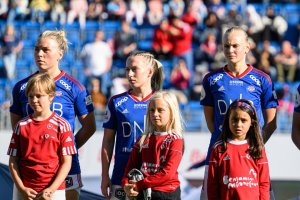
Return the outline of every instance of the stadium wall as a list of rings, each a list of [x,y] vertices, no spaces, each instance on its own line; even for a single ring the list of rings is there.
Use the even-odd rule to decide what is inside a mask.
[[[270,169],[270,174],[271,180],[300,180],[299,165],[300,167],[300,151],[296,148],[291,139],[290,134],[276,134],[271,137],[266,146],[266,150],[269,161]],[[203,180],[204,168],[195,169],[190,171],[186,171],[191,165],[205,158],[210,138],[210,134],[206,133],[185,133],[184,137],[185,139],[185,149],[184,156],[179,169],[180,173],[183,174],[186,179],[193,180]],[[101,170],[101,147],[103,132],[99,131],[79,150],[81,167],[83,177],[89,177],[100,176]],[[11,135],[10,131],[0,131],[0,139],[1,143],[0,148],[0,162],[4,164],[8,164],[8,157],[6,154]]]

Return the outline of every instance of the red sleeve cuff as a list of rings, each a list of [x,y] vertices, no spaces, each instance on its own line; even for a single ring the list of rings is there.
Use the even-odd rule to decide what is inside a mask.
[[[137,182],[136,185],[138,191],[140,191],[146,189],[146,184],[145,186],[144,180],[141,180]]]

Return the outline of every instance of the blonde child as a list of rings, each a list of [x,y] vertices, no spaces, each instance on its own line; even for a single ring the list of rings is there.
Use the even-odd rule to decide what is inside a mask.
[[[134,146],[127,165],[122,181],[122,185],[128,197],[132,197],[137,196],[137,199],[143,199],[143,190],[151,187],[151,199],[159,200],[168,198],[174,200],[180,199],[180,182],[178,178],[178,167],[181,161],[183,153],[183,143],[182,134],[183,128],[178,103],[176,97],[172,94],[164,91],[154,93],[149,102],[146,115],[146,126],[145,131],[138,141]],[[128,175],[129,171],[135,168],[138,169],[142,172],[144,179],[136,182],[129,180]]]
[[[50,111],[50,106],[55,95],[55,84],[53,79],[46,73],[38,73],[30,78],[26,87],[26,94],[30,106],[33,110],[33,114],[29,115],[18,122],[14,130],[7,154],[10,155],[9,164],[9,168],[14,182],[18,191],[13,197],[14,200],[29,199],[44,199],[61,200],[65,199],[65,179],[71,167],[72,159],[72,154],[76,154],[76,149],[73,138],[71,126],[67,121],[54,112]]]
[[[255,108],[250,101],[244,99],[240,99],[234,101],[230,106],[224,120],[222,132],[220,136],[220,140],[214,144],[209,162],[208,179],[208,200],[214,200],[245,199],[249,200],[268,199],[270,198],[269,188],[270,186],[268,162],[264,148],[263,140],[260,133],[260,128]]]

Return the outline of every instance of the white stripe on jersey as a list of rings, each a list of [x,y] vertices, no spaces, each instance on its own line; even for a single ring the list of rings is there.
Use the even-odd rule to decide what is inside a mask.
[[[65,132],[72,131],[70,124],[69,125],[68,121],[61,117],[56,114],[53,117],[53,121],[52,119],[50,120],[51,122],[56,124],[60,128],[62,132]]]
[[[17,149],[11,148],[9,148],[7,154],[11,156],[16,156],[17,154]]]
[[[62,151],[62,155],[67,155],[66,148],[67,147],[63,147]]]

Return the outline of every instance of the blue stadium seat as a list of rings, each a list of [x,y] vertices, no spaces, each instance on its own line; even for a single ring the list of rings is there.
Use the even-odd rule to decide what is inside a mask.
[[[152,40],[145,40],[141,41],[138,41],[137,45],[139,50],[147,51],[151,51],[152,49]]]

